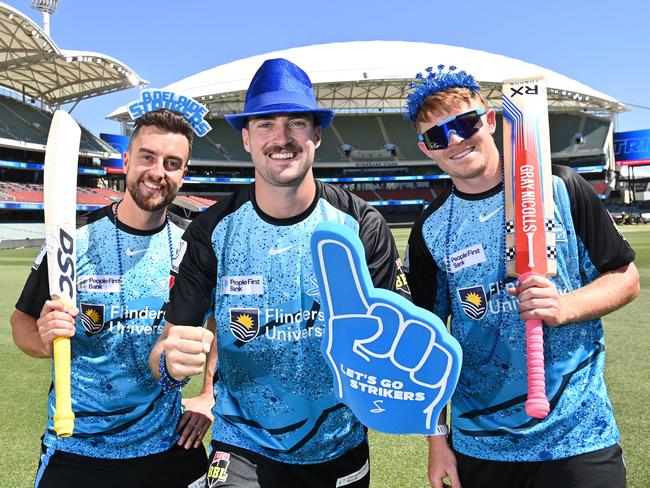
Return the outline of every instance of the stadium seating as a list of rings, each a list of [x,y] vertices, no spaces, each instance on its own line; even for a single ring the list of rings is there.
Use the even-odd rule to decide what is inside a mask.
[[[11,139],[39,144],[46,144],[49,129],[53,115],[32,105],[23,103],[16,99],[5,96],[0,96],[0,136]],[[95,136],[82,126],[80,150],[84,151],[99,152],[115,152],[112,148]]]
[[[551,142],[551,149],[552,153],[563,153],[569,156],[573,153],[589,151],[603,151],[609,128],[610,121],[593,117],[579,116],[568,114],[549,114]]]
[[[334,162],[347,161],[348,159],[344,154],[340,147],[340,143],[333,130],[328,127],[322,133],[320,146],[316,152],[316,162]]]
[[[11,99],[7,97],[0,97],[0,118],[6,128],[3,132],[7,138],[31,143],[42,144],[46,144],[47,136],[47,129],[45,129],[39,124],[38,126],[34,125],[29,121],[23,118],[19,113],[14,110],[15,105]]]
[[[417,135],[415,130],[404,118],[401,114],[384,114],[382,117],[383,124],[389,136],[389,142],[398,146],[398,154],[403,158],[407,160],[421,160],[425,159],[424,154],[417,148]]]
[[[193,212],[199,212],[203,211],[209,207],[217,202],[217,200],[194,195],[179,195],[174,199],[173,203],[178,206],[184,208]]]
[[[241,136],[228,125],[225,119],[209,119],[208,121],[212,129],[205,138],[195,138],[192,154],[192,158],[197,160],[218,161],[250,161],[250,157],[243,147]]]
[[[7,202],[20,203],[43,203],[43,186],[39,184],[29,183],[0,182],[0,198]],[[114,201],[122,198],[122,194],[108,189],[82,187],[77,188],[77,203],[84,205],[107,205]]]
[[[193,145],[191,159],[197,160],[218,161],[223,161],[227,160],[227,150],[218,143],[213,142],[214,137],[211,133],[202,138],[195,138]]]
[[[369,150],[377,150],[382,148],[388,141],[384,140],[375,116],[360,115],[356,116],[341,116],[334,119],[333,123],[342,139],[344,144],[350,144],[354,149]]]

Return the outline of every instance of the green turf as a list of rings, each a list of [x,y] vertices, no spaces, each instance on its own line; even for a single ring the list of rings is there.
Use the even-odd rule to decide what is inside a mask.
[[[50,381],[50,365],[48,360],[33,359],[26,356],[13,345],[9,320],[16,300],[37,250],[33,249],[0,251],[0,315],[5,319],[0,331],[0,369],[5,372],[3,393],[0,397],[0,487],[20,488],[32,486],[38,456],[39,442],[46,416],[46,397]],[[607,339],[607,378],[610,394],[622,435],[622,442],[628,467],[628,487],[633,488],[646,488],[650,482],[650,468],[647,462],[650,451],[648,436],[650,429],[650,363],[647,359],[647,349],[650,342],[650,312],[646,305],[650,299],[650,226],[642,226],[624,234],[637,252],[636,264],[640,271],[642,280],[642,295],[625,308],[604,319]],[[422,436],[392,436],[370,432],[372,488],[424,488],[429,486],[426,480],[426,444]],[[400,254],[405,250],[409,229],[398,229],[394,231]],[[191,391],[195,391],[199,384],[194,383]]]

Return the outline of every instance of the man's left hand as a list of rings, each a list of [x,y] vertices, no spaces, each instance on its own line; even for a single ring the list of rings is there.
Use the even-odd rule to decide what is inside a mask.
[[[213,420],[213,416],[211,410],[215,403],[213,392],[190,398],[185,398],[182,400],[184,412],[178,424],[177,431],[180,435],[177,444],[187,449],[199,447]]]

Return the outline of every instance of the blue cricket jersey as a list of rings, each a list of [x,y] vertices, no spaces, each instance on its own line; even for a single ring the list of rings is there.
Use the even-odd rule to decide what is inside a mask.
[[[451,331],[463,347],[463,363],[459,383],[452,399],[452,436],[454,450],[476,458],[503,461],[539,461],[560,459],[608,447],[618,442],[619,436],[603,377],[605,343],[601,321],[595,320],[543,328],[547,395],[552,409],[545,419],[530,418],[524,411],[527,390],[525,336],[525,323],[519,319],[518,300],[507,294],[507,288],[514,285],[514,278],[504,278],[504,197],[501,185],[477,196],[448,191],[431,203],[414,227],[409,241],[408,258],[405,268],[415,303],[432,311],[444,320],[451,315]],[[557,275],[551,278],[560,293],[567,293],[589,284],[603,273],[625,266],[634,260],[634,252],[615,227],[608,213],[587,182],[568,167],[553,167],[553,193],[557,262]]]
[[[150,372],[148,364],[149,353],[164,327],[165,310],[168,297],[171,256],[184,230],[184,222],[170,214],[169,229],[166,224],[150,231],[140,231],[118,222],[119,247],[112,207],[105,207],[88,215],[87,222],[77,229],[77,306],[80,311],[76,321],[76,334],[71,340],[71,379],[72,407],[75,417],[74,436],[58,439],[53,428],[55,390],[53,385],[49,395],[48,423],[43,442],[47,448],[98,458],[132,458],[158,453],[169,449],[177,439],[176,428],[181,412],[181,393],[164,394]],[[42,249],[15,307],[37,319],[45,301],[50,297],[47,274],[47,261]],[[124,273],[120,275],[120,256]]]
[[[305,212],[291,219],[276,219],[266,215],[257,207],[253,185],[245,187],[197,217],[188,228],[181,244],[181,251],[173,267],[175,282],[171,292],[168,320],[176,325],[200,325],[205,312],[213,305],[217,326],[216,341],[218,352],[214,389],[215,397],[213,439],[257,452],[272,459],[294,464],[321,463],[338,457],[360,444],[366,437],[365,429],[349,409],[338,401],[333,392],[333,378],[320,350],[325,324],[310,251],[311,235],[317,225],[325,221],[340,222],[358,233],[365,249],[367,263],[375,286],[394,290],[399,272],[398,255],[390,231],[380,214],[361,199],[339,188],[317,182],[317,193],[311,205]]]

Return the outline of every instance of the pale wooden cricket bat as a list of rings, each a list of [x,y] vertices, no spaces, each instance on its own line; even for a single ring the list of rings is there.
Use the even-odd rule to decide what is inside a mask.
[[[546,81],[541,77],[504,80],[503,86],[504,187],[505,191],[506,255],[507,274],[523,281],[533,272],[548,277],[556,273],[551,161]],[[526,339],[528,378],[528,398],[525,404],[526,414],[536,418],[545,418],[550,408],[546,396],[542,321],[529,319],[526,323]]]
[[[66,111],[58,110],[53,117],[47,141],[44,169],[44,205],[49,288],[52,299],[61,301],[70,307],[76,307],[76,212],[77,170],[81,131],[74,119]],[[66,337],[58,337],[53,342],[55,393],[54,429],[59,437],[67,437],[72,435],[74,428],[74,414],[72,410],[70,369],[71,355],[70,339]]]

